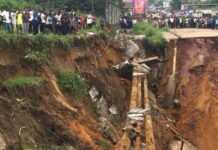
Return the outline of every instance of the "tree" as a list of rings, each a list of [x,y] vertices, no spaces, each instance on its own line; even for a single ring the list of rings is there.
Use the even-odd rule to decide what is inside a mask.
[[[210,2],[214,4],[218,4],[218,0],[209,0],[212,1]]]
[[[182,4],[181,0],[172,0],[171,5],[172,8],[177,10],[181,8],[181,4]]]

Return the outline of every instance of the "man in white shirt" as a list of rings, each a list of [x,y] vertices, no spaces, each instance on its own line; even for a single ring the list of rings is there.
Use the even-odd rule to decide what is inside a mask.
[[[93,22],[93,17],[90,13],[87,17],[87,26],[90,27],[92,26]]]
[[[41,21],[40,31],[43,32],[44,32],[45,27],[46,23],[46,16],[44,12],[43,11],[40,15]]]
[[[4,19],[3,18],[4,28],[6,32],[11,32],[11,19],[10,12],[5,10],[6,11],[3,11],[2,15]]]
[[[34,11],[33,10],[29,10],[29,31],[32,32],[33,32],[33,24],[32,24],[34,17]]]
[[[17,25],[16,22],[17,13],[15,12],[11,12],[11,16],[12,24],[13,32],[16,32],[17,29],[16,28]]]

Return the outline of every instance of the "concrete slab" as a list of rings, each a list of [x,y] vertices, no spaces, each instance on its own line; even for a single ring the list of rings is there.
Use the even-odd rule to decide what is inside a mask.
[[[208,29],[202,29],[190,28],[187,28],[183,29],[171,29],[170,32],[166,32],[165,31],[164,36],[167,41],[179,38],[180,39],[198,38],[203,38],[218,37],[218,30]]]
[[[169,32],[164,32],[163,35],[165,40],[168,41],[175,40],[179,38],[175,35]]]

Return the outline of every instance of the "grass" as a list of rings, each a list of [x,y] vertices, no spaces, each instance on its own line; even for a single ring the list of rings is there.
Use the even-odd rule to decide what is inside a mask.
[[[136,34],[143,34],[145,35],[145,39],[149,44],[154,45],[158,45],[156,46],[162,45],[166,42],[165,41],[163,37],[163,31],[168,30],[166,29],[160,29],[155,27],[151,24],[146,22],[140,22],[135,25],[134,24],[133,31]]]
[[[58,48],[67,50],[74,46],[73,45],[73,44],[75,36],[73,35],[66,35],[48,34],[39,34],[35,35],[20,33],[21,34],[16,33],[12,33],[0,32],[0,46],[4,48],[8,48],[25,49],[40,49],[38,50],[45,49],[45,48],[50,50],[54,49],[58,49]]]
[[[7,88],[15,89],[17,88],[32,87],[36,87],[40,85],[41,85],[44,80],[40,77],[34,76],[16,76],[12,78],[10,78],[2,82],[2,85],[6,87]]]
[[[87,93],[87,87],[88,87],[87,83],[83,80],[79,74],[71,71],[65,71],[58,73],[57,77],[58,81],[58,83],[61,88],[62,89],[68,92],[77,98],[80,98],[86,95]]]

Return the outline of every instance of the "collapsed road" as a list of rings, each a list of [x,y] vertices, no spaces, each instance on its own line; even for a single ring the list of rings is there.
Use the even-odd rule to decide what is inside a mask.
[[[205,45],[201,43],[199,47],[200,50],[196,50],[196,58],[193,58],[193,54],[187,61],[190,59],[197,59],[192,61],[192,67],[197,70],[189,70],[192,71],[202,72],[202,67],[205,67],[206,59],[209,55],[207,51],[208,51],[208,43],[214,52],[218,49],[213,46],[216,42],[216,38],[218,37],[218,33],[211,30],[207,30],[206,34],[200,30],[195,30],[189,29],[181,31],[178,29],[164,35],[166,40],[168,43],[167,49],[165,51],[166,59],[169,60],[165,63],[160,82],[159,92],[155,93],[157,97],[153,102],[149,96],[149,82],[147,77],[152,68],[150,68],[144,64],[157,59],[159,64],[161,60],[157,57],[153,57],[138,61],[137,61],[136,57],[131,63],[133,67],[132,80],[132,87],[130,100],[129,107],[129,111],[127,114],[127,120],[125,128],[123,130],[123,135],[122,137],[116,146],[116,150],[145,150],[156,150],[160,149],[163,150],[167,149],[172,150],[205,150],[204,146],[207,142],[199,144],[194,138],[194,136],[190,137],[185,132],[192,132],[191,130],[185,131],[181,128],[181,121],[177,122],[172,120],[167,116],[168,121],[163,123],[159,122],[167,131],[165,132],[171,132],[173,136],[169,142],[168,140],[168,146],[161,147],[159,144],[160,139],[156,135],[157,130],[154,121],[156,120],[155,116],[154,111],[158,111],[162,112],[167,111],[171,111],[176,112],[178,117],[180,110],[187,108],[182,108],[184,102],[180,100],[182,95],[178,95],[181,80],[181,74],[177,74],[183,70],[177,70],[182,68],[181,59],[182,51],[180,51],[185,49],[180,47],[186,42],[192,44],[186,41],[194,41],[194,44],[202,41]],[[167,103],[170,108],[164,110],[159,107],[159,102],[163,103]],[[131,137],[132,129],[136,134],[135,138]],[[192,120],[195,119],[195,116],[190,115]],[[186,32],[189,32],[188,36],[184,36]],[[189,120],[189,116],[186,115],[187,119]],[[193,106],[193,112],[194,110],[196,106]]]

